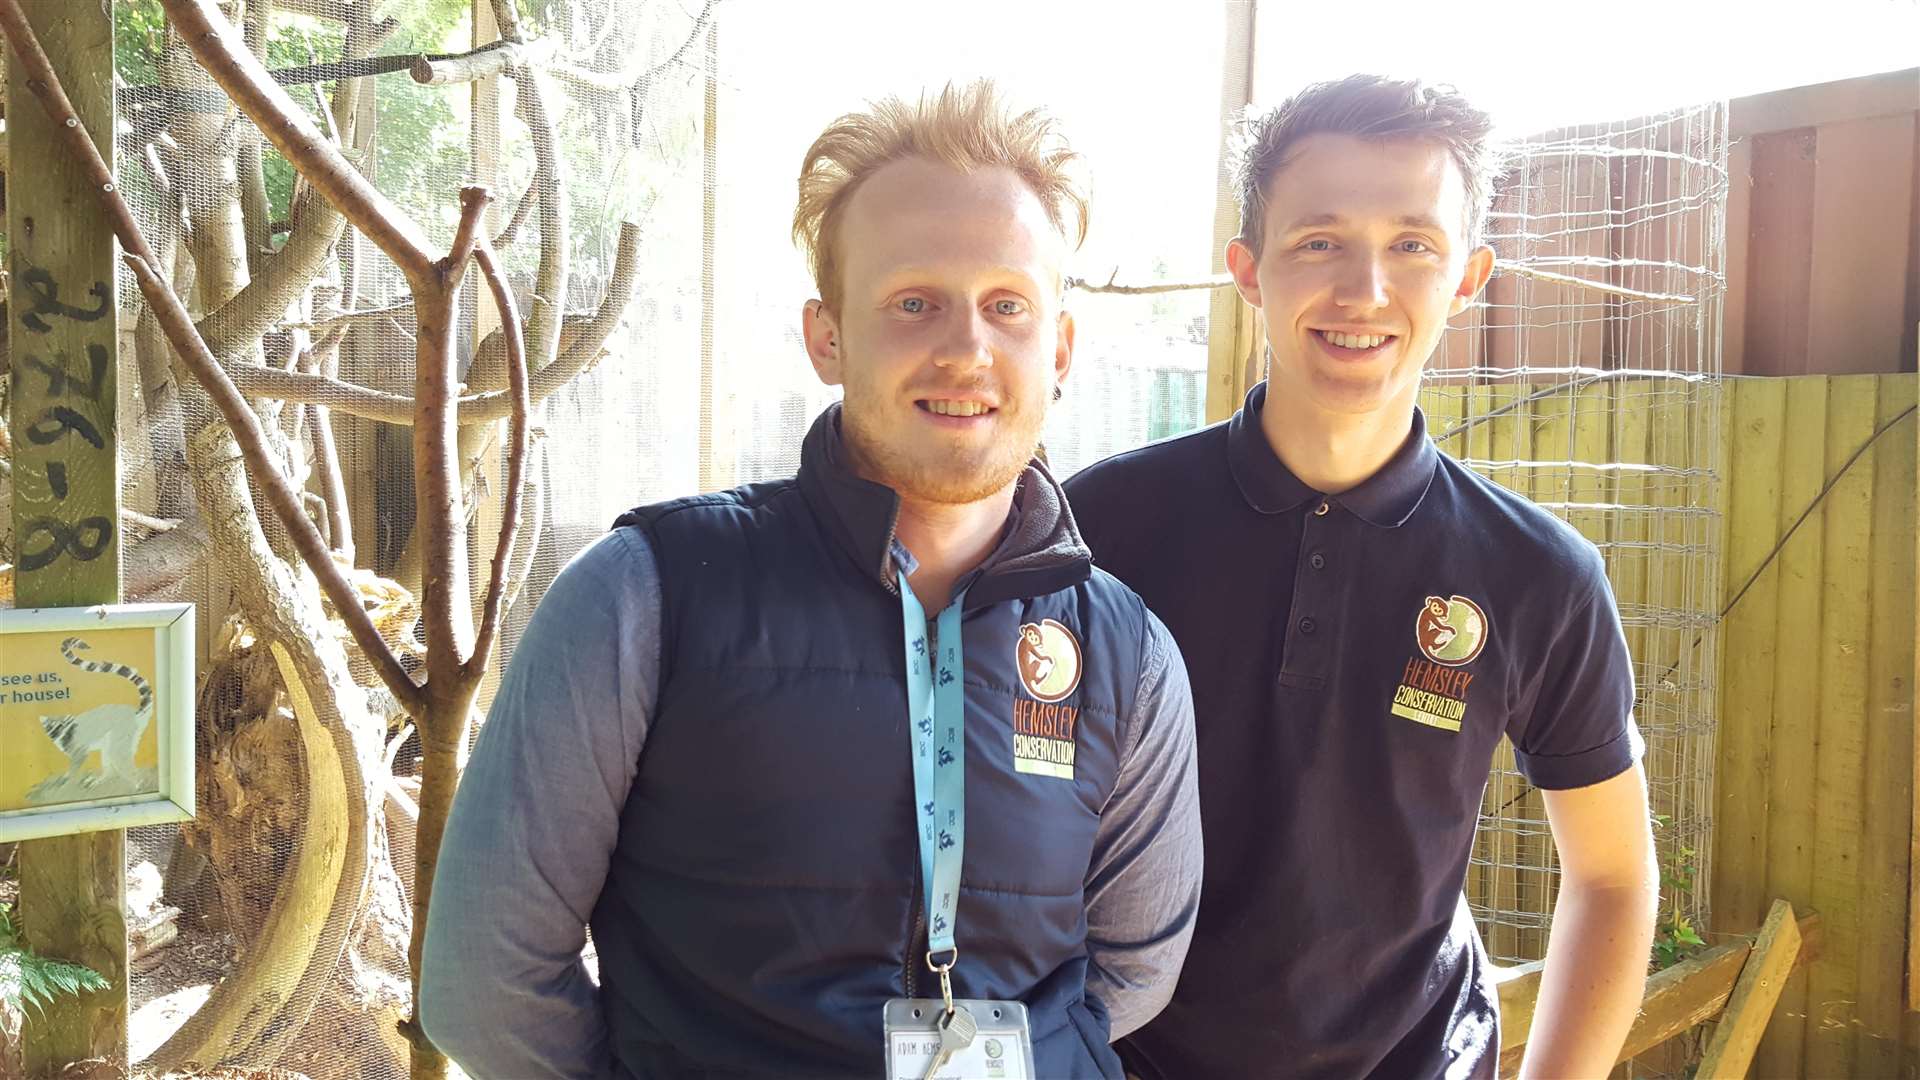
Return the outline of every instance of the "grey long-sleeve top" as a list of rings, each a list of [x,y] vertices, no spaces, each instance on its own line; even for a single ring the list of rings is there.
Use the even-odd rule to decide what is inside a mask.
[[[579,554],[550,586],[509,665],[458,791],[440,853],[424,950],[419,1014],[429,1038],[476,1079],[600,1078],[610,1072],[606,1021],[581,956],[589,916],[601,891],[658,694],[661,593],[653,556],[639,530],[618,528]],[[1202,864],[1191,697],[1184,663],[1166,627],[1153,617],[1134,710],[1124,729],[1130,749],[1098,826],[1086,883],[1088,992],[1107,1005],[1115,1040],[1156,1016],[1172,994],[1197,913]],[[911,572],[911,556],[895,544],[895,556]]]

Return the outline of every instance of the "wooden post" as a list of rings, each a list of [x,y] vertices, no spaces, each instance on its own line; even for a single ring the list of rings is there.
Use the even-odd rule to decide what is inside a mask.
[[[738,448],[731,407],[733,393],[721,384],[725,378],[723,363],[716,354],[718,292],[716,287],[718,187],[717,173],[718,81],[717,26],[709,22],[705,36],[706,61],[703,136],[703,251],[699,402],[699,485],[702,492],[721,490],[733,486],[737,468]]]
[[[27,88],[20,64],[8,64],[7,119],[13,161],[35,163],[8,176],[6,225],[12,286],[9,325],[13,372],[10,429],[15,433],[13,514],[18,550],[15,603],[22,608],[108,604],[120,601],[119,478],[116,438],[116,278],[113,235],[77,161],[56,146],[51,121]],[[19,916],[28,946],[42,954],[86,965],[107,979],[109,990],[55,1000],[43,1014],[28,1011],[24,1039],[28,1073],[51,1074],[73,1061],[102,1057],[124,1066],[127,1043],[127,944],[124,914],[124,832],[116,830],[22,842]],[[85,126],[111,165],[113,28],[109,5],[61,0],[25,0],[24,10]]]
[[[1251,99],[1255,58],[1255,31],[1257,0],[1225,0],[1225,33],[1219,121],[1220,128],[1213,264],[1215,273],[1226,272],[1225,247],[1239,232],[1239,210],[1229,157],[1235,141],[1233,133]],[[1213,423],[1231,416],[1240,406],[1245,393],[1260,376],[1258,360],[1264,340],[1258,313],[1246,304],[1234,288],[1210,290],[1208,346],[1209,358],[1204,407],[1205,422]]]
[[[1790,902],[1776,899],[1747,959],[1696,1075],[1704,1080],[1745,1077],[1759,1043],[1799,953],[1800,933]]]

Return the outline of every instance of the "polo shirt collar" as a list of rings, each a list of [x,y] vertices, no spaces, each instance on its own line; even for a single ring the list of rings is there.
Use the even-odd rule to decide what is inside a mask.
[[[1231,471],[1246,501],[1254,510],[1269,514],[1290,511],[1324,496],[1294,475],[1277,457],[1260,424],[1268,384],[1264,381],[1251,388],[1242,407],[1228,423],[1228,454]],[[1392,528],[1403,524],[1417,509],[1431,485],[1438,463],[1438,452],[1427,435],[1424,413],[1416,407],[1407,439],[1382,468],[1358,486],[1336,497],[1334,501],[1374,527]]]

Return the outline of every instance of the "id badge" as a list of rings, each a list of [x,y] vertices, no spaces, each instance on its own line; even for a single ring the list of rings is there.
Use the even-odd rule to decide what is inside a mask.
[[[1027,1010],[1023,1003],[972,999],[955,999],[955,1008],[966,1009],[978,1025],[976,1035],[968,1046],[955,1052],[936,1073],[929,1071],[942,1046],[938,1024],[946,1009],[941,999],[892,999],[885,1004],[884,1027],[889,1080],[1034,1080],[1034,1062]]]

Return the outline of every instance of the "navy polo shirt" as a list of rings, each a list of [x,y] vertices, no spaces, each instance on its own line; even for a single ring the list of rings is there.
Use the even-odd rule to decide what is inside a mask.
[[[1188,665],[1195,705],[1205,870],[1195,937],[1173,999],[1160,1016],[1121,1045],[1123,1061],[1144,1080],[1232,1077],[1491,1077],[1498,1057],[1497,994],[1462,892],[1478,812],[1498,740],[1510,737],[1526,780],[1547,790],[1587,786],[1626,771],[1640,757],[1630,660],[1600,553],[1565,523],[1437,451],[1417,410],[1408,440],[1382,470],[1339,496],[1316,493],[1283,466],[1260,428],[1264,383],[1231,420],[1094,464],[1066,484],[1074,514],[1097,563],[1136,590],[1173,632]]]

